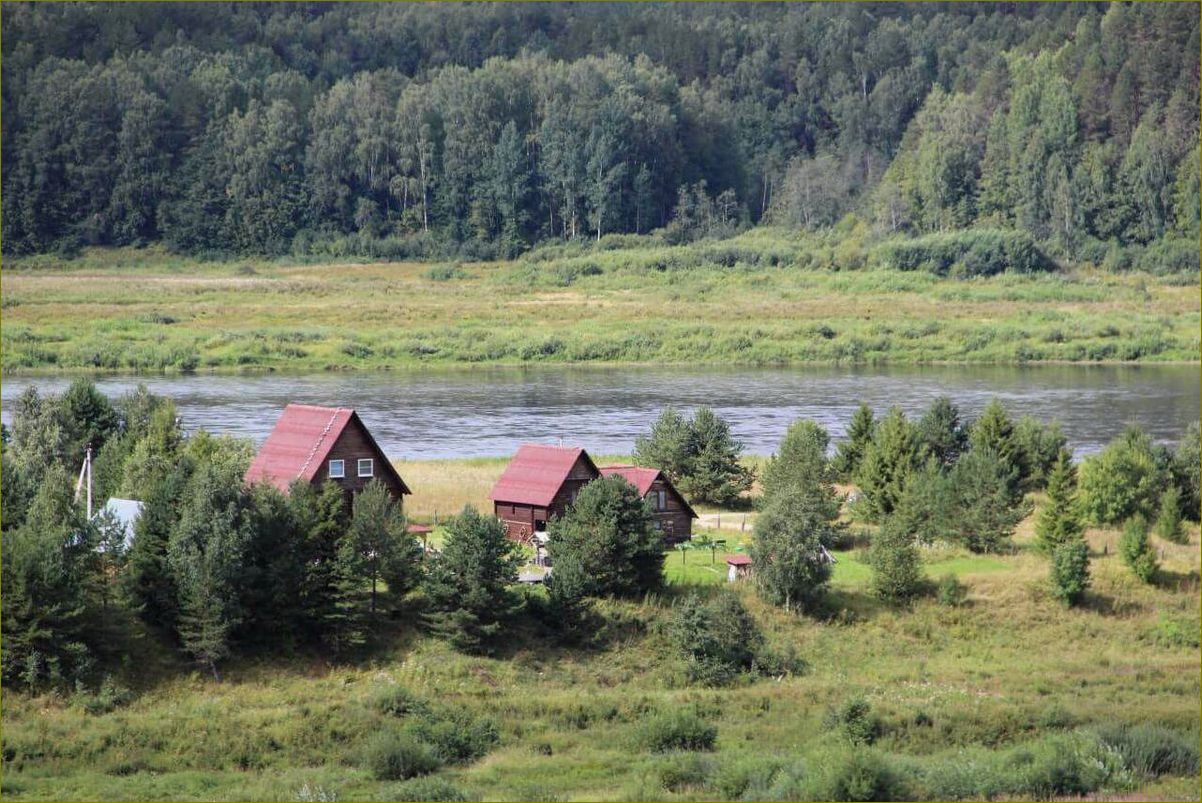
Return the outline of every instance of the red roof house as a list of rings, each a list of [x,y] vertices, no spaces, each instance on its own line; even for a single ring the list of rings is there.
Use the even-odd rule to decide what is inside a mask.
[[[256,455],[245,475],[246,483],[267,482],[286,492],[297,479],[317,486],[328,481],[337,483],[349,494],[359,491],[374,479],[380,480],[398,501],[411,492],[353,409],[289,404]]]
[[[520,447],[491,491],[490,497],[494,503],[494,513],[505,525],[509,537],[515,540],[526,541],[533,539],[536,533],[545,532],[547,523],[553,516],[562,516],[583,485],[601,475],[585,449],[527,444]]]
[[[692,520],[698,517],[685,498],[675,488],[669,479],[658,469],[625,465],[604,466],[599,469],[602,476],[619,475],[634,485],[651,506],[654,512],[655,525],[668,544],[690,539]]]

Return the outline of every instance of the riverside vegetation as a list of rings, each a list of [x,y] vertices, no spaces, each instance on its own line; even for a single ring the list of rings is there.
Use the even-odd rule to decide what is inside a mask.
[[[463,263],[306,264],[292,260],[199,261],[155,250],[93,250],[72,261],[46,256],[6,259],[3,289],[3,367],[5,371],[190,371],[260,369],[359,369],[466,363],[619,362],[776,364],[798,362],[864,363],[1077,361],[1198,361],[1200,308],[1197,273],[1112,273],[1086,266],[1063,271],[956,278],[923,269],[904,271],[888,266],[888,241],[876,245],[861,226],[821,235],[762,228],[725,240],[672,246],[652,237],[603,238],[599,245],[546,246],[515,262]]]
[[[717,421],[699,446],[674,436],[687,421],[668,410],[638,448],[672,463],[704,495],[736,476],[755,473],[750,530],[698,531],[698,549],[664,554],[644,548],[652,531],[642,501],[619,481],[593,483],[551,535],[551,552],[568,579],[545,590],[513,587],[517,556],[489,519],[466,512],[434,533],[443,555],[424,564],[400,528],[404,517],[372,492],[345,511],[329,496],[240,488],[247,445],[201,433],[184,437],[169,401],[138,392],[113,402],[80,379],[61,397],[24,396],[4,442],[4,795],[16,799],[830,799],[1053,797],[1101,793],[1190,799],[1198,787],[1198,429],[1193,426],[1175,449],[1161,448],[1133,429],[1075,467],[1056,426],[1010,418],[996,402],[971,423],[945,398],[917,420],[861,409],[849,440],[828,461],[826,432],[808,420],[793,424],[773,459],[735,464],[739,447]],[[146,488],[147,509],[128,556],[105,521],[89,527],[76,514],[63,466],[85,440],[99,444],[96,473],[102,492]],[[446,472],[445,463],[405,463],[415,517],[462,502],[423,488],[422,478]],[[751,583],[726,585],[720,557],[739,547],[779,568]],[[474,461],[459,475],[484,493],[501,462]],[[814,560],[819,542],[838,558],[834,566]],[[710,535],[726,539],[713,553],[703,546]],[[833,482],[861,496],[847,504]]]

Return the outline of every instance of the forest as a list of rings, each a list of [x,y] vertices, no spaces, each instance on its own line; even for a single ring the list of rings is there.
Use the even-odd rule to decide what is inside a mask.
[[[1165,271],[1196,269],[1199,225],[1199,12],[1189,4],[1082,3],[641,5],[175,4],[108,5],[7,3],[3,10],[3,252],[75,254],[84,246],[161,244],[187,255],[265,255],[488,259],[513,256],[541,243],[653,232],[670,244],[732,234],[759,223],[824,230],[852,216],[878,236],[948,237],[958,230],[983,229],[993,238],[1017,237],[1036,258]]]

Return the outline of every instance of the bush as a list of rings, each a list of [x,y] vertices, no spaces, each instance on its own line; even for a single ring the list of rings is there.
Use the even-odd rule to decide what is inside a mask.
[[[689,787],[700,787],[705,785],[713,768],[712,759],[705,758],[694,753],[683,753],[667,757],[657,768],[660,785],[668,791],[677,792]]]
[[[1125,525],[1119,543],[1119,551],[1121,559],[1139,579],[1146,583],[1152,583],[1158,567],[1155,555],[1149,543],[1147,523],[1142,516],[1135,515]]]
[[[717,728],[704,720],[694,712],[681,710],[676,710],[654,716],[645,721],[636,732],[637,743],[641,748],[657,752],[664,752],[674,750],[713,750],[717,735]]]
[[[474,278],[473,274],[463,269],[460,265],[454,264],[441,264],[432,266],[423,273],[424,277],[433,281],[437,281],[442,282],[457,279],[467,279]]]
[[[1082,512],[1090,523],[1101,525],[1116,524],[1136,514],[1151,516],[1165,484],[1166,473],[1156,455],[1151,439],[1138,427],[1130,427],[1118,438],[1109,444],[1102,452],[1087,459],[1082,463],[1079,474],[1079,488]]]
[[[1041,251],[1029,234],[1021,231],[993,229],[972,229],[961,231],[933,234],[908,240],[893,241],[878,247],[877,256],[882,266],[903,271],[926,270],[940,276],[951,275],[957,277],[987,276],[1005,272],[1018,273],[1035,273],[1056,270],[1056,264]]]
[[[736,595],[726,591],[710,602],[704,602],[694,594],[687,598],[675,609],[669,628],[678,650],[688,657],[690,680],[709,685],[721,685],[729,682],[741,672],[751,668],[763,643],[763,637],[754,619]]]
[[[371,707],[380,713],[392,716],[400,717],[412,714],[425,712],[427,708],[425,701],[406,688],[398,685],[391,685],[379,690],[371,700]]]
[[[96,694],[91,694],[81,691],[74,696],[73,703],[91,715],[98,715],[105,714],[125,705],[133,699],[133,694],[129,689],[116,683],[111,677],[106,676]]]
[[[479,799],[465,792],[444,779],[433,777],[422,777],[413,779],[397,785],[388,790],[387,794],[380,798],[396,801],[424,801],[454,803],[462,803]]]
[[[1033,744],[1017,748],[1007,755],[1001,767],[1007,788],[1004,794],[1047,800],[1054,797],[1088,795],[1122,774],[1123,769],[1113,754],[1108,754],[1100,744],[1079,733],[1050,736]]]
[[[824,725],[827,729],[837,731],[853,744],[872,744],[881,733],[881,724],[878,718],[872,713],[870,704],[861,697],[854,697],[845,701],[840,707],[829,710],[824,719]]]
[[[851,750],[832,752],[816,763],[814,771],[804,778],[799,795],[793,795],[794,789],[774,789],[773,792],[785,792],[789,796],[776,799],[836,801],[884,801],[908,799],[911,795],[901,776],[883,756],[873,750],[858,748]]]
[[[892,602],[905,602],[922,593],[926,585],[920,558],[909,531],[898,522],[895,517],[891,517],[882,526],[872,541],[868,557],[868,561],[872,569],[872,590],[879,598]]]
[[[1187,543],[1188,539],[1182,525],[1182,519],[1180,493],[1176,486],[1170,486],[1161,496],[1158,517],[1156,523],[1156,532],[1158,536],[1173,543]]]
[[[1199,634],[1199,625],[1197,621],[1183,623],[1170,617],[1162,612],[1157,622],[1152,630],[1149,637],[1152,642],[1162,647],[1178,647],[1192,649],[1197,649],[1200,643]]]
[[[958,607],[964,604],[967,598],[967,587],[959,581],[955,574],[948,573],[941,576],[937,583],[936,590],[937,598],[940,604],[949,607]]]
[[[495,723],[489,718],[476,718],[465,712],[428,714],[407,726],[405,732],[431,746],[440,761],[450,763],[466,763],[486,755],[499,741],[499,732]]]
[[[1097,737],[1101,743],[1117,751],[1128,769],[1145,776],[1156,777],[1163,775],[1193,776],[1198,774],[1200,765],[1199,744],[1197,734],[1187,735],[1156,724],[1111,724],[1096,729]]]
[[[1082,598],[1090,583],[1089,572],[1089,549],[1083,538],[1057,545],[1052,554],[1050,577],[1053,595],[1067,605],[1074,605]]]
[[[402,780],[430,773],[437,769],[441,762],[432,748],[410,733],[387,730],[378,734],[369,742],[365,752],[365,764],[377,780]]]
[[[768,790],[774,777],[781,767],[781,763],[779,759],[754,756],[746,756],[722,764],[712,775],[710,783],[718,792],[721,800],[757,799]]]

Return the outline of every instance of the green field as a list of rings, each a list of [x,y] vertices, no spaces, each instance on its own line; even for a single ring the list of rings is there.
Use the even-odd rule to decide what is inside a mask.
[[[866,266],[864,254],[814,235],[759,228],[730,240],[672,247],[616,238],[613,248],[572,246],[539,249],[514,262],[451,264],[300,264],[284,261],[197,262],[158,250],[91,250],[71,262],[48,256],[7,259],[2,281],[4,371],[230,371],[244,369],[378,369],[430,364],[608,363],[773,364],[816,362],[830,363],[1198,361],[1200,306],[1197,275],[1111,274],[1088,268],[1048,274],[959,279]]]
[[[964,607],[944,607],[931,597],[899,610],[884,606],[868,593],[869,572],[858,550],[838,551],[827,615],[799,616],[760,603],[748,583],[734,584],[775,649],[794,649],[802,670],[782,677],[747,678],[724,690],[692,686],[662,627],[680,596],[727,587],[722,559],[702,550],[668,553],[664,594],[635,603],[599,602],[603,625],[588,648],[555,647],[528,618],[496,658],[466,657],[421,631],[409,614],[394,623],[378,649],[358,664],[334,664],[318,649],[226,666],[222,683],[189,668],[151,636],[125,673],[135,693],[129,703],[88,713],[89,696],[4,694],[4,794],[6,799],[405,799],[415,791],[408,783],[376,780],[366,767],[364,750],[377,733],[404,726],[406,719],[380,712],[375,700],[397,684],[435,706],[495,722],[500,740],[482,759],[441,769],[427,783],[449,783],[466,796],[490,800],[616,800],[729,799],[742,773],[779,765],[818,779],[852,755],[886,764],[908,795],[948,799],[948,778],[1000,768],[1007,784],[1023,773],[1089,771],[1077,746],[1115,723],[1156,723],[1196,743],[1199,724],[1199,532],[1192,526],[1188,546],[1155,541],[1164,571],[1155,587],[1138,583],[1116,558],[1117,531],[1089,530],[1095,584],[1083,608],[1065,610],[1044,591],[1047,562],[1027,549],[1033,520],[1020,525],[1013,555],[985,556],[937,550],[924,555],[928,575],[956,574],[969,591]],[[713,752],[655,754],[637,743],[649,716],[677,710],[695,711],[718,729]],[[1198,799],[1198,777],[1120,772],[1104,792],[1122,799]],[[849,748],[824,722],[828,710],[863,697],[881,724],[873,747]],[[479,487],[495,468],[490,461],[477,461],[458,480]],[[743,537],[736,528],[719,532],[731,549]]]

